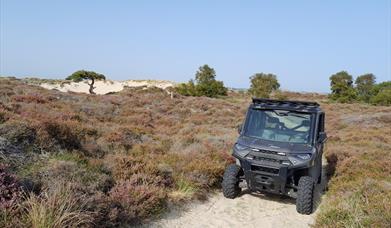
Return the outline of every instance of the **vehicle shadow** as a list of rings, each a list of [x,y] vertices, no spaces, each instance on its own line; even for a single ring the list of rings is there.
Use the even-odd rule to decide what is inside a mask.
[[[261,199],[274,201],[275,202],[286,204],[296,204],[296,199],[293,198],[285,195],[278,195],[270,193],[264,192],[252,192],[248,189],[244,189],[238,197],[240,197],[247,194]],[[330,168],[327,164],[323,164],[322,167],[322,172],[321,183],[315,185],[314,194],[314,205],[313,212],[315,212],[318,208],[321,203],[321,199],[327,188],[328,180],[328,171]]]
[[[315,187],[314,194],[314,205],[313,212],[315,212],[321,203],[322,196],[327,190],[328,183],[330,174],[328,171],[330,170],[330,164],[324,163],[326,164],[322,164],[322,172],[321,183],[316,185]]]
[[[285,204],[295,204],[295,199],[288,196],[283,195],[279,195],[265,192],[252,192],[248,189],[244,189],[238,197],[240,197],[243,195],[250,195],[260,199],[272,201]]]

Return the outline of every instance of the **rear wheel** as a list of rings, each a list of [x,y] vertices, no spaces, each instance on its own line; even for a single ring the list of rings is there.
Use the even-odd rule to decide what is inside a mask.
[[[313,200],[315,183],[313,178],[309,176],[304,176],[299,179],[298,188],[298,190],[296,202],[296,209],[298,213],[308,215],[312,213],[313,209]]]
[[[223,178],[222,186],[223,190],[223,195],[227,198],[233,199],[239,195],[241,191],[241,189],[239,186],[239,177],[242,171],[240,166],[239,166],[235,164],[230,164],[226,169]]]

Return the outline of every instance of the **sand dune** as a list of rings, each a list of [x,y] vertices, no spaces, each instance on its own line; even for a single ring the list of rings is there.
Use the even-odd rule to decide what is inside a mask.
[[[106,94],[110,92],[118,92],[122,90],[125,86],[130,87],[156,87],[166,89],[169,87],[174,87],[175,83],[170,81],[154,80],[137,80],[117,81],[108,80],[104,81],[99,81],[95,82],[94,87],[95,87],[94,92],[97,94]],[[69,92],[67,91],[82,93],[89,93],[89,86],[86,81],[82,81],[77,83],[76,82],[64,83],[52,84],[54,83],[43,83],[39,85],[42,87],[48,89],[55,89],[64,92]]]

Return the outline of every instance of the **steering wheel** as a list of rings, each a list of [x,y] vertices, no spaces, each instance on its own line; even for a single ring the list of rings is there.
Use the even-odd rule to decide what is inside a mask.
[[[291,129],[291,130],[295,130],[300,128],[303,127],[307,127],[308,126],[309,128],[310,124],[310,121],[308,120],[303,120],[301,124]]]

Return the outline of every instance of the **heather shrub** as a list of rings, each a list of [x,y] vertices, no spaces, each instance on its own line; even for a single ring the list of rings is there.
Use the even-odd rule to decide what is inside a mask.
[[[171,166],[170,167],[165,164],[157,162],[150,162],[150,159],[154,159],[152,157],[145,154],[144,156],[138,156],[134,154],[132,155],[118,155],[114,157],[111,157],[108,165],[114,178],[117,180],[126,180],[139,178],[143,178],[145,179],[140,179],[142,183],[146,182],[157,186],[166,187],[170,187],[173,183]]]
[[[61,148],[70,150],[75,149],[81,149],[82,142],[85,137],[85,133],[78,122],[74,121],[63,121],[45,120],[47,121],[40,122],[37,127],[38,129],[39,142],[38,142],[41,147],[46,149],[50,151],[57,148]]]
[[[0,163],[0,210],[4,210],[5,209],[10,208],[20,199],[21,195],[21,188],[17,180],[15,175],[11,174],[7,171],[7,167],[3,164]]]
[[[20,209],[18,206],[20,205],[14,205],[13,207],[9,208],[5,208],[0,210],[0,227],[8,228],[23,227],[22,221],[21,221],[19,217],[20,215]]]
[[[106,152],[97,142],[92,139],[86,139],[82,144],[82,151],[85,156],[93,158],[102,158],[106,153]]]
[[[12,97],[12,100],[16,102],[34,103],[43,104],[49,101],[49,99],[38,94],[30,94],[26,95],[17,95]]]
[[[196,186],[203,188],[214,187],[219,186],[222,179],[222,175],[226,165],[228,161],[217,155],[212,152],[208,154],[196,155],[191,159],[187,159],[188,164],[184,165],[184,174],[186,178],[190,181]]]
[[[160,212],[163,208],[166,195],[164,191],[161,187],[148,183],[145,178],[135,175],[135,176],[126,181],[122,181],[118,183],[113,187],[109,193],[110,200],[118,206],[120,220],[127,221],[132,223],[137,222],[138,219],[147,217]]]
[[[116,129],[105,136],[106,141],[107,141],[109,148],[114,149],[114,148],[123,147],[126,151],[130,150],[133,146],[135,144],[140,143],[143,141],[142,134],[141,134],[134,130],[127,128],[119,128],[121,129]]]
[[[19,204],[22,200],[22,190],[20,185],[15,175],[9,173],[6,165],[0,163],[0,227],[21,227],[20,220],[14,218],[18,218],[20,210],[19,209]]]
[[[391,169],[390,168],[391,160],[389,155],[391,138],[390,129],[387,115],[391,110],[387,107],[370,107],[367,105],[349,105],[333,104],[324,107],[329,115],[326,115],[327,121],[327,133],[331,136],[326,147],[325,154],[328,162],[330,179],[329,188],[324,201],[321,206],[316,221],[316,226],[323,227],[386,227],[390,224],[391,218],[390,210],[391,204],[390,185],[389,187]]]
[[[12,120],[0,125],[0,136],[5,138],[11,143],[20,147],[24,147],[29,145],[33,143],[35,139],[36,135],[35,129],[27,124],[26,122]]]
[[[0,111],[0,124],[1,124],[5,123],[8,119],[6,116],[6,112]]]
[[[95,169],[89,166],[86,160],[82,160],[75,155],[71,156],[66,155],[60,156],[55,156],[55,159],[50,159],[48,163],[44,166],[36,171],[35,175],[38,180],[43,183],[44,187],[48,188],[52,185],[54,185],[59,182],[69,183],[74,189],[84,193],[92,193],[97,191],[108,192],[114,184],[114,181],[110,175],[106,173],[99,169]]]

